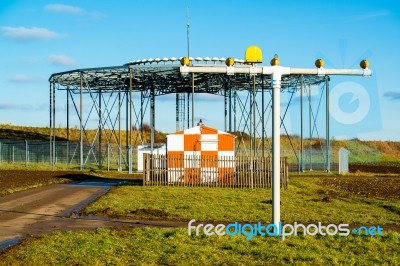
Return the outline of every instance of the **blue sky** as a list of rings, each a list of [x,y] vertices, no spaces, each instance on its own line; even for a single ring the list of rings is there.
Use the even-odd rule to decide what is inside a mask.
[[[120,65],[136,59],[163,57],[178,57],[186,55],[186,13],[189,6],[190,22],[191,52],[192,57],[229,57],[242,58],[247,46],[255,44],[261,47],[266,65],[276,52],[280,57],[281,65],[296,67],[314,67],[314,60],[320,57],[325,59],[327,68],[357,68],[361,59],[368,58],[374,73],[373,78],[349,77],[332,77],[330,87],[337,97],[336,106],[332,106],[331,135],[337,138],[351,138],[393,140],[400,140],[399,106],[400,102],[400,89],[397,79],[396,66],[400,59],[400,3],[396,1],[196,1],[64,1],[9,1],[1,0],[0,8],[0,123],[10,123],[18,125],[49,126],[49,76],[53,73],[80,68]],[[223,129],[223,100],[219,97],[196,96],[195,118],[203,118],[208,125]],[[167,132],[173,132],[175,128],[175,98],[170,96],[156,99],[156,127]],[[296,98],[286,120],[288,130],[298,135],[297,104]],[[355,123],[347,124],[341,117],[356,111],[368,101],[368,113]],[[60,107],[56,125],[65,125],[65,110]],[[359,92],[367,92],[367,101]],[[314,105],[318,98],[318,91],[313,99]],[[72,120],[72,126],[77,125],[77,120]],[[62,101],[66,97],[60,96],[56,99]],[[283,106],[288,97],[283,96]]]

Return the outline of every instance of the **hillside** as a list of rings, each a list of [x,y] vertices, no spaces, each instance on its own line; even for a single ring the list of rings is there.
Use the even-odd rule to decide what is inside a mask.
[[[363,141],[358,139],[346,140],[337,140],[333,139],[331,143],[334,154],[341,147],[348,149],[350,152],[350,162],[355,163],[397,162],[400,162],[400,142],[390,141]],[[49,140],[50,129],[47,127],[30,127],[18,126],[7,124],[0,124],[0,139],[27,140]],[[281,136],[281,144],[282,150],[291,151],[293,146],[296,151],[300,150],[300,138],[297,136],[290,136],[290,141],[287,136]],[[133,130],[133,141],[137,143],[150,143],[150,127],[144,124],[143,135],[137,130]],[[66,128],[56,128],[55,134],[57,140],[63,141],[67,140],[67,132]],[[68,138],[72,141],[79,141],[79,129],[70,129]],[[155,138],[155,143],[164,143],[167,134],[160,131],[156,131]],[[313,149],[322,149],[325,139],[312,139],[312,145]],[[237,136],[237,141],[242,141],[247,144],[249,140],[248,135],[235,132],[233,134]],[[93,139],[97,130],[87,130],[88,139]],[[122,129],[121,134],[122,144],[126,145],[126,132]],[[309,149],[309,139],[304,139],[303,144],[305,149]],[[104,130],[102,136],[111,135],[109,130]],[[271,139],[267,138],[265,143],[271,143]],[[115,139],[111,137],[111,143],[115,143]],[[143,141],[139,140],[143,137]]]
[[[0,139],[25,140],[49,140],[50,136],[50,131],[49,127],[31,127],[19,126],[7,124],[0,124]],[[145,124],[143,128],[143,134],[140,135],[138,130],[134,130],[132,135],[133,141],[137,140],[139,142],[140,138],[143,138],[143,143],[150,143],[150,127]],[[62,141],[66,141],[68,139],[67,132],[67,128],[56,128],[55,131],[56,140]],[[69,128],[69,141],[78,141],[80,137],[80,131],[75,128]],[[156,130],[155,138],[155,142],[165,142],[166,134]],[[89,139],[93,139],[96,134],[97,130],[91,129],[85,131]],[[121,141],[124,146],[126,143],[126,130],[121,130]],[[103,130],[103,136],[111,136],[110,130]],[[110,143],[116,143],[115,138],[110,138]]]

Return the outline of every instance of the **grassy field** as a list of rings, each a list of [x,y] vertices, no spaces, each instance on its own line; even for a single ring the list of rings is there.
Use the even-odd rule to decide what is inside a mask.
[[[347,223],[353,225],[381,225],[384,229],[384,236],[364,236],[350,235],[346,237],[334,236],[290,236],[283,241],[278,237],[254,237],[250,242],[243,236],[188,236],[187,229],[177,228],[136,228],[119,230],[103,229],[92,231],[57,233],[47,236],[29,239],[0,256],[0,265],[52,264],[109,265],[283,265],[287,264],[312,265],[375,265],[379,264],[400,265],[399,247],[400,243],[400,193],[399,176],[380,176],[321,177],[315,176],[291,178],[289,190],[282,190],[282,219],[284,223],[298,222],[306,224],[320,222],[327,224]],[[186,221],[193,219],[205,222],[255,222],[260,221],[267,225],[271,220],[271,189],[246,189],[123,186],[115,188],[95,202],[85,208],[81,213],[88,215],[103,215],[128,219],[144,219]],[[375,191],[369,192],[370,185],[376,187]],[[389,227],[396,231],[388,231]]]
[[[249,222],[263,221],[267,222],[271,220],[271,202],[272,194],[270,189],[238,189],[216,188],[211,189],[198,187],[191,188],[181,187],[140,187],[123,186],[115,188],[109,193],[85,208],[82,213],[86,215],[106,215],[114,217],[128,217],[135,219],[181,220],[186,221],[193,219],[201,221],[220,222],[230,222],[234,221]],[[281,191],[282,221],[286,223],[300,222],[307,223],[321,222],[327,224],[331,223],[370,224],[400,224],[400,177],[377,178],[373,177],[302,177],[291,179],[289,189]],[[384,193],[378,194],[371,194],[364,197],[362,193],[372,193],[368,191],[369,182]],[[349,189],[339,186],[341,180],[348,180],[350,184]],[[361,187],[363,190],[351,190],[352,187]]]
[[[193,236],[189,237],[185,229],[165,229],[143,228],[144,229],[120,230],[100,229],[96,231],[57,233],[38,239],[31,239],[1,256],[0,265],[294,265],[395,265],[399,265],[400,261],[398,250],[400,243],[400,233],[389,233],[382,237],[351,236],[347,237],[290,237],[284,241],[274,237],[257,238],[247,241],[242,237]]]

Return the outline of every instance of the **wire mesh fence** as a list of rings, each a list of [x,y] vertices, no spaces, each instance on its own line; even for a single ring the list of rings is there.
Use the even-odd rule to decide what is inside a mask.
[[[6,165],[22,166],[47,165],[48,167],[64,169],[81,169],[81,151],[79,142],[63,141],[54,142],[51,147],[50,141],[36,140],[10,140],[0,140],[0,167]],[[82,157],[84,169],[91,168],[113,170],[128,170],[128,161],[129,147],[121,147],[115,144],[93,145],[85,142],[82,146],[83,150]],[[133,157],[132,164],[135,170],[137,166],[136,149],[132,150]]]
[[[138,166],[138,154],[137,147],[133,147],[131,152],[130,147],[113,144],[84,143],[82,146],[83,151],[81,156],[81,150],[80,143],[76,141],[58,141],[54,142],[51,148],[50,141],[42,140],[20,140],[0,139],[0,168],[9,165],[16,167],[31,167],[40,166],[59,169],[97,169],[127,171],[129,170],[129,162],[132,161],[132,170],[137,172]],[[320,149],[304,150],[302,154],[299,150],[295,153],[291,150],[282,149],[281,155],[288,158],[288,168],[289,172],[316,170],[328,170],[328,158],[325,149]],[[339,171],[339,155],[338,150],[333,149],[332,153],[329,157],[330,163],[330,171]],[[238,157],[246,157],[239,150]],[[266,157],[270,156],[268,151],[265,151]]]

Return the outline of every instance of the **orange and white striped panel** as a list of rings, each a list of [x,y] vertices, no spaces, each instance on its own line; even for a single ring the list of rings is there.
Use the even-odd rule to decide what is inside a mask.
[[[235,136],[203,125],[204,126],[198,126],[181,131],[175,133],[167,136],[168,178],[170,182],[176,182],[180,181],[200,183],[201,182],[216,182],[220,180],[226,180],[226,176],[231,176],[234,171],[234,142]]]

